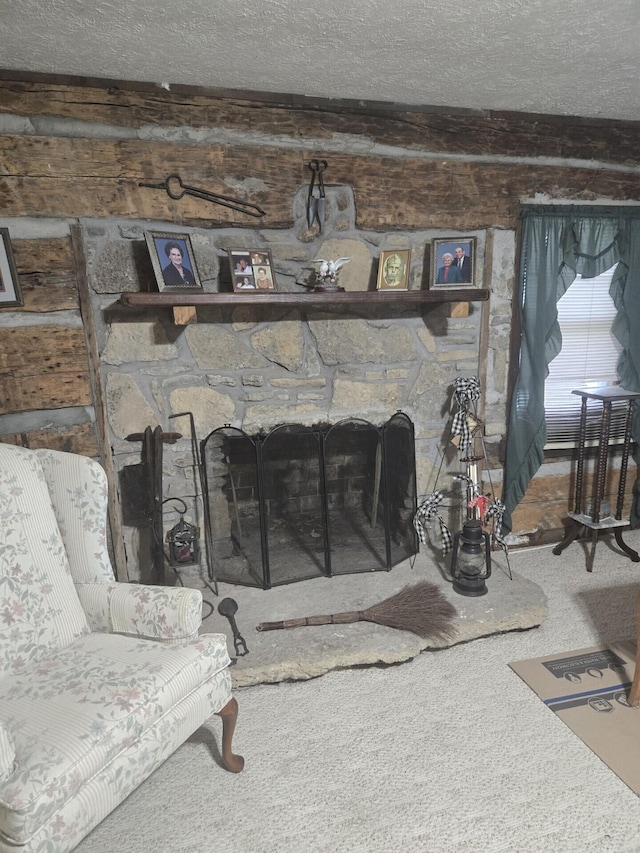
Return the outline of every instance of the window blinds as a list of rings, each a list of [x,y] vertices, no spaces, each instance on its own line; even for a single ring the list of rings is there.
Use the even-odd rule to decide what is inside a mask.
[[[619,383],[616,367],[622,347],[611,331],[616,312],[609,290],[615,266],[595,278],[584,279],[579,274],[558,303],[558,320],[562,334],[562,350],[549,365],[549,374],[545,383],[545,413],[547,425],[547,448],[569,447],[577,443],[582,399],[570,392],[574,389],[597,391],[600,387]],[[623,439],[627,403],[612,406],[611,444]],[[587,423],[587,441],[597,440],[601,421],[601,405],[589,400]]]

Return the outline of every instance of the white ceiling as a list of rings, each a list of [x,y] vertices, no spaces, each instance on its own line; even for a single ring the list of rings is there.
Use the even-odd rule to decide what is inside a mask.
[[[143,3],[97,0],[0,0],[0,68],[154,83],[282,93],[326,98],[380,101],[416,106],[435,106],[640,120],[640,4],[635,0],[428,0],[147,0]]]

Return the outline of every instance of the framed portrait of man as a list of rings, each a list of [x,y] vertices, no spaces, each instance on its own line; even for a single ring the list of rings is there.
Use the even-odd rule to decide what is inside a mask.
[[[381,252],[380,256],[378,272],[377,285],[377,290],[408,290],[410,263],[410,249],[392,249]]]
[[[431,249],[431,287],[443,289],[448,288],[464,288],[475,287],[476,237],[450,237],[433,239]]]
[[[159,291],[187,290],[197,292],[203,289],[200,277],[197,269],[189,235],[184,233],[146,231],[145,238],[149,251]]]

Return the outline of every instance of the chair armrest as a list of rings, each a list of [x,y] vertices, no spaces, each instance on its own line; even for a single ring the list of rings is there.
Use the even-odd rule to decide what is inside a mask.
[[[15,745],[12,737],[10,733],[2,723],[0,723],[0,781],[6,781],[14,772],[16,768],[16,758]]]
[[[130,634],[145,638],[168,642],[178,642],[196,637],[202,621],[202,593],[194,589],[132,584],[114,583],[76,583],[76,590],[92,631]]]

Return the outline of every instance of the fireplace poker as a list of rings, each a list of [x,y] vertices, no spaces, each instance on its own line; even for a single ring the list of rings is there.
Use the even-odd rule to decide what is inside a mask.
[[[219,594],[213,566],[213,545],[211,539],[211,520],[203,470],[196,433],[194,417],[191,411],[169,415],[169,420],[181,417],[188,417],[190,422],[191,447],[194,466],[197,469],[203,508],[205,539],[205,549],[208,577],[211,582],[210,586],[215,596]],[[196,489],[196,504],[197,502],[197,480],[194,484]]]

